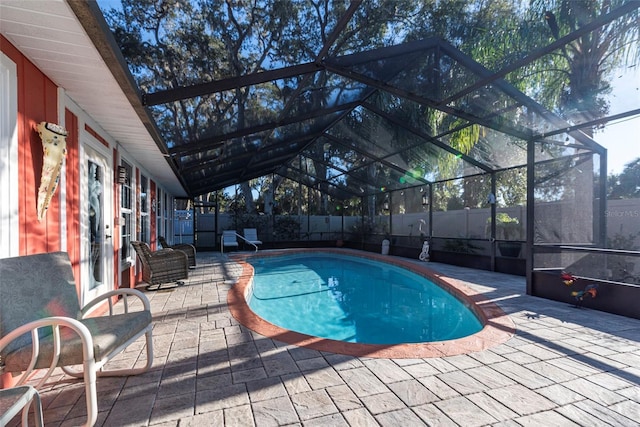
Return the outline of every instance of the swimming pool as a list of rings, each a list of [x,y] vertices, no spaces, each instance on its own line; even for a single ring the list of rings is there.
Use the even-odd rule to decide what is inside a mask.
[[[359,257],[326,254],[301,254],[255,259],[250,261],[254,268],[252,292],[247,295],[248,305],[257,315],[270,322],[284,328],[309,335],[343,341],[370,344],[389,344],[414,343],[449,340],[471,335],[481,330],[483,325],[475,314],[456,297],[424,277],[396,266]]]
[[[259,335],[278,341],[317,350],[357,356],[392,358],[423,358],[448,356],[480,351],[505,342],[511,338],[515,332],[514,323],[494,302],[484,299],[480,293],[469,288],[464,282],[447,277],[428,268],[429,264],[407,259],[342,248],[326,248],[324,249],[300,249],[261,251],[257,253],[240,253],[232,255],[232,259],[242,265],[242,273],[235,285],[230,287],[227,297],[228,308],[239,324],[259,334],[255,339],[261,339]],[[481,325],[480,331],[464,337],[427,342],[405,342],[397,344],[373,344],[343,341],[308,333],[303,333],[280,326],[266,320],[254,312],[249,306],[248,301],[252,299],[254,282],[254,267],[249,263],[259,264],[261,260],[269,258],[277,262],[280,257],[302,253],[312,257],[328,253],[338,257],[353,256],[399,267],[403,273],[410,272],[429,279],[453,295],[474,314]],[[330,292],[330,288],[336,288],[335,278],[340,286],[341,280],[337,273],[323,279],[327,289],[322,288],[323,284],[316,282],[315,292]],[[283,266],[294,265],[295,260],[281,258]],[[288,309],[304,314],[309,307],[297,307]],[[297,287],[289,276],[289,288]],[[338,289],[338,299],[347,293]],[[413,295],[417,295],[415,290],[405,291]],[[258,293],[259,298],[272,298]],[[349,316],[343,316],[343,321],[349,321]],[[299,317],[316,318],[308,315]],[[275,278],[282,274],[274,274]]]

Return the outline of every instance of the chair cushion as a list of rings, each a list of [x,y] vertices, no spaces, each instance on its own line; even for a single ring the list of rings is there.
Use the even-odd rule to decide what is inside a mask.
[[[55,252],[10,258],[0,259],[0,336],[4,336],[18,327],[35,320],[50,316],[62,316],[80,319],[81,313],[71,263],[67,254],[63,252]],[[22,336],[11,343],[3,350],[3,354],[30,344],[30,336]],[[44,328],[39,331],[40,337],[46,336],[50,329]]]
[[[147,311],[134,312],[109,316],[90,318],[79,320],[90,330],[94,343],[95,360],[99,361],[144,330],[152,322],[151,313]],[[61,328],[62,339],[60,359],[57,366],[70,365],[82,364],[82,341],[76,333],[67,328]],[[10,372],[24,371],[29,365],[31,359],[32,349],[31,344],[5,355],[5,371]],[[50,366],[53,355],[53,336],[49,335],[40,341],[40,354],[35,368],[45,368]]]

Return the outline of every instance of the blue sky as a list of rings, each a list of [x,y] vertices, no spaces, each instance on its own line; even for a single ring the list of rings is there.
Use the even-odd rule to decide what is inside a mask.
[[[608,150],[608,172],[619,173],[624,169],[625,164],[640,157],[640,115],[613,123],[607,124],[604,130],[595,134],[593,139]],[[613,89],[610,96],[611,104],[611,113],[616,114],[620,112],[640,109],[640,72],[636,71],[619,73],[612,82]]]

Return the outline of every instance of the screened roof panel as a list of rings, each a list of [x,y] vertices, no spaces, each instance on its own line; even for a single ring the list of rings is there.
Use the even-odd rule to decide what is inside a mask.
[[[410,72],[425,61],[427,61],[432,57],[433,47],[429,47],[426,51],[421,49],[416,51],[406,52],[401,55],[395,55],[382,58],[373,58],[369,61],[367,55],[359,54],[354,54],[348,57],[336,58],[332,59],[326,62],[334,72],[341,72],[347,75],[353,76],[357,74],[362,78],[371,79],[378,82],[387,83],[396,79],[403,74],[406,79],[406,71]],[[411,67],[408,71],[405,69]]]
[[[318,188],[321,182],[313,177],[293,167],[289,167],[283,166],[276,172],[282,176],[312,188]],[[335,185],[326,181],[322,181],[323,191],[325,191],[332,196],[342,200],[347,199],[356,195],[344,187]]]
[[[183,168],[188,168],[194,163],[198,163],[204,160],[214,160],[220,162],[226,162],[238,156],[257,151],[260,147],[264,146],[268,136],[267,132],[239,138],[235,138],[215,144],[218,146],[214,149],[201,152],[196,152],[180,157],[181,164]]]
[[[379,91],[367,100],[366,106],[373,105],[383,111],[389,116],[401,121],[411,127],[417,129],[426,134],[432,136],[440,135],[449,131],[455,126],[462,126],[470,122],[456,116],[428,106],[422,105],[412,100],[403,98],[390,93]]]
[[[329,140],[326,138],[320,138],[315,144],[322,145],[322,151],[325,153],[324,158],[326,162],[337,169],[345,172],[363,165],[364,164],[373,160],[361,151],[357,151],[336,141]],[[305,153],[309,153],[311,151],[306,149]]]
[[[381,116],[367,107],[360,107],[353,110],[326,133],[341,142],[368,153],[375,158],[384,157],[416,144],[417,136],[398,126],[386,118]]]
[[[456,150],[464,154],[478,163],[485,165],[493,170],[511,167],[517,165],[526,164],[526,143],[512,136],[478,125],[473,125],[461,129],[455,132],[443,136],[441,140]]]
[[[559,133],[554,135],[538,139],[534,142],[535,150],[534,150],[536,162],[542,162],[555,159],[577,155],[589,154],[592,151],[587,149],[571,135],[567,133]]]
[[[246,164],[246,168],[269,168],[274,165],[278,165],[290,161],[293,153],[300,151],[303,148],[309,143],[309,139],[301,139],[299,140],[289,141],[285,144],[281,144],[259,151],[253,155],[250,161]]]
[[[462,110],[466,113],[480,118],[489,119],[496,117],[503,119],[507,119],[517,125],[517,108],[521,104],[503,92],[495,89],[492,85],[486,85],[447,104],[456,109]]]
[[[366,120],[357,112],[351,112],[348,116],[344,118],[334,126],[327,130],[326,134],[341,143],[352,147],[356,150],[367,153],[376,158],[382,157],[389,154],[390,147],[381,144],[381,139],[377,137],[370,138],[370,135],[374,132],[371,128],[372,123]]]
[[[322,116],[312,118],[298,122],[276,127],[273,131],[269,139],[269,142],[302,137],[309,135],[314,135],[319,134],[344,113],[339,111],[337,112],[329,113]]]
[[[290,102],[290,106],[284,117],[294,117],[303,114],[307,114],[320,108],[330,109],[334,109],[349,103],[362,99],[364,92],[370,90],[366,85],[326,71],[322,71],[306,76],[302,80],[303,86],[295,86],[287,87],[286,90],[292,92],[298,90],[297,96]]]
[[[417,61],[407,62],[407,67],[390,81],[389,84],[408,92],[416,94],[430,101],[439,102],[478,80],[478,76],[451,58],[436,50],[432,50]]]
[[[540,148],[540,158],[604,151],[576,125],[610,113],[603,108],[594,114],[589,105],[569,102],[578,89],[575,71],[589,69],[579,66],[580,44],[590,39],[604,47],[602,55],[613,55],[596,36],[608,34],[624,43],[637,42],[637,6],[625,2],[620,7],[587,12],[574,27],[562,21],[557,29],[531,5],[509,2],[456,2],[454,15],[452,2],[395,2],[391,8],[375,2],[315,2],[292,0],[281,10],[270,10],[271,3],[258,0],[249,7],[237,2],[225,8],[223,3],[205,0],[168,10],[157,16],[158,33],[138,21],[135,32],[120,41],[142,93],[142,104],[149,109],[169,154],[169,159],[192,196],[276,171],[281,175],[311,186],[326,185],[342,195],[365,195],[521,165],[526,161],[526,145],[533,140]],[[134,20],[152,11],[145,2],[126,2],[128,17]],[[187,35],[196,41],[206,55],[201,58],[184,48]],[[120,36],[127,34],[124,19],[110,22]],[[177,28],[183,29],[180,38],[171,38]],[[227,25],[232,14],[237,25]],[[591,97],[601,103],[599,91]],[[598,83],[598,91],[606,90],[606,85]],[[141,49],[135,52],[137,36]]]
[[[614,50],[610,45],[621,41],[637,47],[638,39],[637,28],[640,28],[640,19],[630,20],[630,16],[624,14],[606,25],[606,30],[594,23],[603,20],[604,16],[590,16],[578,32],[582,36],[572,42],[570,46],[562,46],[552,50],[524,66],[505,75],[505,80],[514,85],[535,102],[556,113],[560,121],[542,119],[537,122],[538,133],[547,133],[562,130],[564,124],[577,125],[596,121],[603,116],[613,116],[640,108],[640,97],[638,84],[635,85],[635,93],[629,93],[628,102],[606,102],[606,96],[617,79],[629,77],[629,71],[633,72],[635,81],[639,82],[636,70],[638,62],[637,54],[631,53],[628,61],[623,61],[617,69],[611,70],[603,66],[607,60],[623,54],[624,49],[620,46]],[[571,54],[575,55],[575,66],[558,74],[558,57],[566,63]],[[530,75],[535,75],[541,84],[534,86],[530,84]],[[562,87],[562,92],[553,94],[558,87]],[[616,31],[626,31],[628,35],[620,34]],[[631,2],[627,2],[626,7],[632,7]]]
[[[392,168],[386,167],[380,163],[373,163],[364,167],[354,170],[349,173],[348,177],[353,177],[362,182],[366,182],[375,189],[368,193],[374,193],[405,188],[407,187],[407,183],[403,179],[405,174]]]
[[[464,160],[462,156],[453,154],[426,142],[424,145],[415,147],[405,151],[402,155],[407,159],[408,167],[404,179],[409,186],[417,184],[421,181],[434,182],[461,177],[464,173],[473,174],[482,172],[482,169],[475,167]]]
[[[338,155],[334,154],[336,153],[335,149],[332,149],[328,143],[323,143],[320,141],[316,141],[311,147],[307,147],[300,156],[311,162],[322,164],[326,167],[326,171],[325,178],[330,178],[337,175],[342,175],[350,168],[348,163]],[[332,157],[334,161],[339,164],[335,165],[332,161]]]

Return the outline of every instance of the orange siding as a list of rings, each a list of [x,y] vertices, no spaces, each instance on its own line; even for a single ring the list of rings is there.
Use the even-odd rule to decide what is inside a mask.
[[[57,108],[57,86],[19,52],[6,38],[0,36],[1,49],[17,66],[18,92],[18,144],[19,180],[18,184],[19,200],[20,254],[24,255],[61,250],[60,229],[60,208],[59,191],[52,200],[45,218],[40,223],[37,219],[36,204],[42,166],[42,144],[35,128],[36,124],[42,121],[58,123]]]
[[[60,221],[60,193],[57,191],[42,222],[37,221],[37,196],[40,180],[43,153],[41,140],[35,128],[36,124],[42,121],[58,122],[57,108],[58,102],[56,85],[40,71],[27,59],[4,37],[0,34],[0,50],[16,64],[17,78],[17,103],[18,161],[19,175],[17,184],[19,195],[18,207],[19,223],[19,254],[26,255],[61,250]],[[0,375],[0,388],[12,387],[15,381],[10,373]],[[74,273],[79,278],[77,266]],[[75,149],[77,157],[77,144]],[[74,190],[70,193],[78,193]]]
[[[85,124],[85,130],[90,134],[96,138],[101,144],[108,148],[109,148],[109,143],[102,137],[92,128],[89,125]]]

